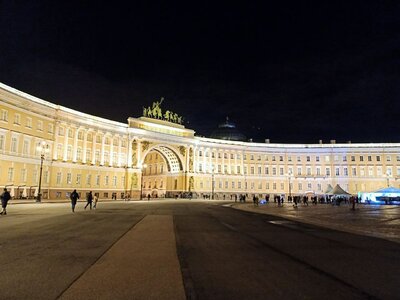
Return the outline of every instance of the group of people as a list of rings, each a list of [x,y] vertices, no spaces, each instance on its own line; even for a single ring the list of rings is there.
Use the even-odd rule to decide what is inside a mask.
[[[86,209],[89,205],[90,211],[92,208],[93,201],[94,203],[93,208],[96,209],[98,201],[98,196],[96,195],[93,196],[92,191],[91,191],[87,194],[86,199],[87,202],[84,208],[86,211]],[[76,188],[70,195],[72,210],[72,212],[75,212],[75,208],[78,200],[80,197],[76,190]]]

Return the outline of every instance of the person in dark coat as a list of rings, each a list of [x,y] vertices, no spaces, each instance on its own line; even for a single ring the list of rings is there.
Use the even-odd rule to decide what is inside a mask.
[[[92,204],[93,198],[92,191],[90,191],[86,198],[87,202],[87,203],[84,208],[86,211],[86,209],[89,204],[90,207],[90,211],[92,208]]]
[[[77,201],[79,199],[79,195],[76,191],[76,188],[71,194],[70,196],[72,208],[72,212],[74,212]]]
[[[6,209],[8,202],[11,198],[11,196],[9,192],[8,192],[6,188],[4,188],[4,192],[1,194],[0,199],[1,197],[2,210],[0,214],[2,215],[6,215],[7,213]]]

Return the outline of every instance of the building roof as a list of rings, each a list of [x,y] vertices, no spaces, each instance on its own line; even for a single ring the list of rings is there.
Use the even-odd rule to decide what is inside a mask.
[[[235,141],[246,141],[246,136],[239,131],[236,127],[236,126],[233,122],[229,121],[229,118],[227,117],[225,122],[220,124],[219,123],[218,129],[217,129],[212,132],[210,137],[216,139],[228,140]]]

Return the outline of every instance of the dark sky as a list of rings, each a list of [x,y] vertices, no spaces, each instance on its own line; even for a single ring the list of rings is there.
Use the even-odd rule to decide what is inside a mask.
[[[400,1],[353,0],[317,1],[264,1],[257,5],[254,1],[230,2],[205,1],[176,3],[169,1],[133,1],[128,7],[109,0],[106,5],[98,1],[0,1],[0,81],[37,97],[81,111],[125,123],[128,117],[140,117],[143,107],[162,97],[166,99],[162,106],[184,116],[188,127],[196,130],[197,134],[207,136],[228,116],[247,137],[262,141],[268,137],[273,142],[316,142],[320,139],[359,142],[400,142]]]

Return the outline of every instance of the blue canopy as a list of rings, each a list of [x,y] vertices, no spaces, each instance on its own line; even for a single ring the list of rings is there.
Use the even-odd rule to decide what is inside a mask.
[[[400,194],[400,189],[393,187],[386,187],[388,188],[383,188],[376,191],[373,193],[380,193],[385,194],[392,193],[396,193]]]

